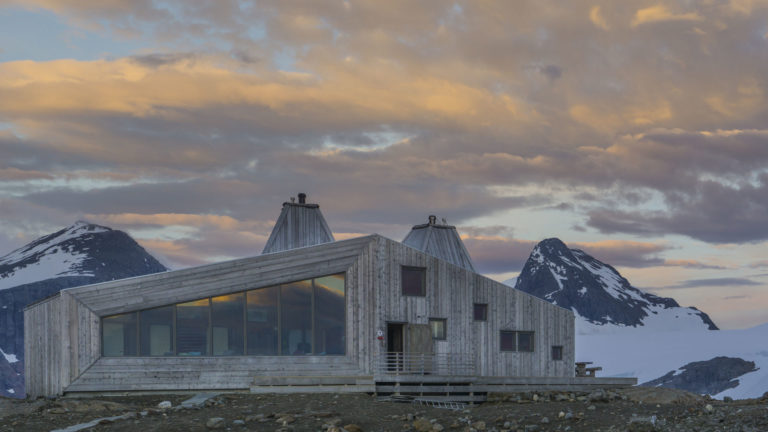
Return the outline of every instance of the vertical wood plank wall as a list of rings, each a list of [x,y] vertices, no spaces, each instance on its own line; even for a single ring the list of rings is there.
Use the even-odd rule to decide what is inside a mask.
[[[569,311],[394,241],[375,235],[201,267],[64,290],[56,297],[29,307],[25,312],[25,365],[28,395],[32,396],[60,394],[64,391],[181,390],[248,388],[255,377],[302,375],[374,375],[375,358],[387,348],[376,336],[377,329],[386,332],[386,322],[428,323],[429,318],[447,319],[447,340],[434,342],[435,353],[473,353],[478,374],[486,376],[574,376],[574,315]],[[100,358],[100,318],[109,315],[235,292],[334,273],[346,270],[346,356],[140,357]],[[533,353],[501,352],[499,348],[499,330],[535,331],[535,349]],[[427,293],[425,297],[402,296],[400,270],[401,265],[427,268]],[[473,320],[473,303],[488,303],[488,321],[479,323]],[[563,361],[551,361],[551,345],[563,345]]]
[[[428,323],[429,318],[443,318],[447,320],[447,339],[434,341],[435,353],[455,353],[474,354],[477,373],[484,376],[550,376],[569,377],[574,375],[574,316],[572,312],[490,279],[420,252],[397,242],[380,237],[379,282],[382,286],[377,295],[377,328],[386,331],[387,322]],[[400,268],[404,266],[426,267],[427,273],[426,297],[402,296]],[[534,352],[501,352],[500,347],[500,334],[501,330],[534,331]],[[484,323],[473,320],[473,303],[488,303],[488,319]],[[551,360],[551,349],[553,345],[563,346],[563,360]]]

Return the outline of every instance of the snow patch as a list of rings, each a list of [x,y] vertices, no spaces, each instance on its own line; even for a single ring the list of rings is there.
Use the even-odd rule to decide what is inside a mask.
[[[604,367],[600,376],[609,377],[637,377],[639,384],[658,378],[672,371],[678,371],[683,366],[692,362],[709,360],[718,356],[738,357],[747,361],[754,361],[757,369],[738,378],[740,384],[736,387],[712,396],[719,398],[727,396],[738,399],[760,397],[768,388],[768,352],[763,342],[768,331],[768,323],[754,328],[742,330],[694,331],[690,330],[674,331],[661,331],[657,328],[633,327],[614,328],[612,332],[576,334],[576,361],[593,361],[595,365]]]
[[[15,394],[15,390],[13,389],[7,389],[7,391],[6,389],[7,393],[11,394]]]
[[[19,361],[15,354],[6,354],[1,348],[0,350],[0,355],[4,356],[7,362],[10,363],[14,363]]]

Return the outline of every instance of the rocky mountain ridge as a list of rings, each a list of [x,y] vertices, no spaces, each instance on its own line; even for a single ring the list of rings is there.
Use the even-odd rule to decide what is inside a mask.
[[[27,305],[53,295],[66,288],[161,272],[169,270],[147,252],[126,233],[106,227],[79,221],[73,225],[38,239],[0,258],[0,342],[0,392],[2,396],[23,397],[23,310]]]
[[[668,330],[691,329],[717,330],[718,328],[708,315],[693,307],[681,307],[674,299],[657,296],[635,288],[613,267],[600,261],[580,249],[570,249],[558,238],[550,238],[542,241],[535,246],[516,281],[515,288],[531,294],[573,311],[581,323],[589,324],[580,329],[604,326],[633,327],[657,327]]]

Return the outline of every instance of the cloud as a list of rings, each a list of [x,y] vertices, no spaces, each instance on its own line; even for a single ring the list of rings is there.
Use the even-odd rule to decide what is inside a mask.
[[[762,284],[747,278],[738,278],[735,277],[731,278],[718,278],[698,279],[694,279],[683,281],[675,285],[664,287],[664,289],[682,289],[706,287],[718,287],[741,286],[758,286]]]
[[[589,254],[602,261],[613,266],[642,267],[660,266],[665,264],[664,260],[657,255],[671,248],[667,245],[647,242],[643,242],[619,240],[603,240],[605,241],[585,242],[569,242],[567,247],[575,249],[581,249]]]
[[[601,12],[600,6],[594,6],[590,9],[589,16],[590,20],[595,26],[595,27],[599,28],[603,30],[609,30],[609,27],[606,21]]]
[[[674,13],[665,5],[660,4],[653,6],[637,10],[637,11],[631,22],[631,27],[636,27],[643,24],[671,21],[700,21],[704,18],[695,12],[681,13]]]
[[[509,238],[489,236],[463,238],[466,247],[472,258],[476,268],[481,273],[488,273],[492,274],[516,271],[520,271],[528,258],[536,243],[534,241],[510,239]]]

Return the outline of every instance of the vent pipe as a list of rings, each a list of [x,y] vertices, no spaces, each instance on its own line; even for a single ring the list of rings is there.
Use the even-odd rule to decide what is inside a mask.
[[[298,196],[299,204],[306,204],[306,194],[304,193],[299,193]]]
[[[435,225],[436,221],[436,216],[434,215],[429,215],[428,219],[429,221],[429,225]]]

